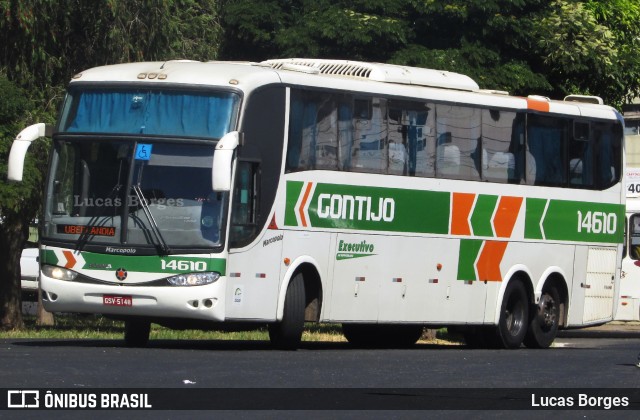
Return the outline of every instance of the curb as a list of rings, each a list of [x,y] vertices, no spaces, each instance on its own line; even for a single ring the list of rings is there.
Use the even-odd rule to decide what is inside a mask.
[[[597,326],[585,328],[575,329],[559,330],[557,336],[559,338],[640,338],[640,322],[634,321],[625,322],[623,321],[614,321],[609,323]]]

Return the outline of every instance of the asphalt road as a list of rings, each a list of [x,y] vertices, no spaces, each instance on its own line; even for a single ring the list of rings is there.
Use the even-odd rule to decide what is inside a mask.
[[[454,389],[454,401],[460,400],[460,409],[470,410],[469,401],[494,404],[496,410],[507,409],[503,390],[526,390],[524,398],[529,399],[529,393],[548,391],[555,395],[564,389],[579,390],[626,389],[631,392],[632,406],[640,408],[640,369],[635,366],[640,348],[640,330],[633,325],[624,328],[608,326],[584,330],[563,332],[551,349],[486,350],[470,349],[463,346],[421,345],[405,350],[356,350],[343,343],[307,343],[298,351],[271,350],[268,342],[155,340],[145,349],[126,349],[122,340],[54,340],[0,339],[0,381],[6,389],[72,389],[76,390],[166,388],[178,393],[203,391],[222,399],[222,407],[238,407],[222,393],[211,389],[244,389],[235,396],[237,405],[252,401],[258,405],[271,390],[277,393],[272,400],[278,403],[267,411],[232,411],[215,412],[235,418],[253,418],[258,413],[260,418],[286,418],[296,412],[280,411],[311,400],[311,409],[323,399],[337,399],[333,392],[343,390],[338,399],[348,405],[352,397],[355,405],[352,411],[339,412],[350,418],[357,412],[356,418],[425,418],[414,411],[360,411],[358,390],[367,390],[367,397],[401,393],[408,403],[415,400],[415,392]],[[505,411],[487,412],[475,410],[463,412],[470,418],[512,418],[516,412],[520,418],[540,418],[541,413]],[[596,418],[615,413],[602,411],[564,412],[563,418]],[[165,418],[189,418],[197,414],[207,417],[206,412],[174,412]],[[311,411],[295,418],[329,418],[327,411]],[[428,411],[429,418],[451,418],[451,411]],[[616,418],[638,418],[637,412],[616,411]],[[309,399],[309,390],[319,393],[317,398]],[[465,397],[479,392],[481,396],[470,400]],[[496,388],[500,389],[499,395],[490,394]],[[405,395],[407,389],[415,390]]]
[[[370,350],[354,349],[343,343],[307,343],[298,351],[273,351],[267,342],[152,340],[146,349],[125,348],[121,340],[32,340],[26,339],[0,340],[1,382],[8,386],[31,387],[272,387],[398,387],[525,387],[534,388],[557,387],[637,387],[640,383],[640,370],[635,365],[640,347],[640,335],[633,333],[617,336],[576,331],[558,338],[554,348],[543,350],[522,349],[514,350],[495,350],[469,349],[463,346],[418,345],[414,348],[405,350]]]
[[[585,389],[600,396],[604,389],[628,394],[633,408],[640,408],[640,370],[635,365],[640,347],[640,334],[632,330],[621,333],[601,328],[563,333],[552,349],[485,350],[469,349],[463,346],[420,345],[408,350],[355,350],[344,343],[307,343],[298,351],[271,350],[268,342],[154,340],[147,349],[126,349],[122,340],[54,340],[0,339],[0,379],[3,387],[13,389],[69,389],[84,393],[98,389],[135,390],[161,388],[168,391],[166,401],[155,399],[156,406],[176,398],[183,401],[204,396],[226,410],[215,412],[217,418],[385,418],[435,418],[542,418],[555,412],[561,418],[604,418],[598,416],[615,414],[615,419],[638,418],[638,412],[620,411],[510,411],[509,404],[515,400],[528,401],[531,395],[547,392],[554,396]],[[175,418],[212,417],[209,411],[136,412],[136,418]],[[426,400],[445,406],[447,410],[422,412],[405,410],[413,404],[423,408]],[[52,418],[47,411],[20,413],[15,418]],[[99,418],[120,418],[112,411],[94,412]],[[65,418],[86,418],[86,413],[65,411]],[[320,409],[331,403],[343,410],[336,412]],[[290,411],[308,405],[313,411]],[[376,405],[386,411],[363,410]],[[236,409],[245,406],[253,407],[250,411]],[[508,396],[514,389],[518,393],[514,398]]]

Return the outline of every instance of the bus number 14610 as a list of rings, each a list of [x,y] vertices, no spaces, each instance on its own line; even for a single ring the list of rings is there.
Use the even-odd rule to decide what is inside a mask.
[[[616,233],[617,221],[617,215],[614,213],[595,212],[589,211],[583,215],[581,211],[577,211],[578,221],[578,233],[611,234]]]
[[[161,260],[162,270],[167,270],[167,269],[186,272],[189,271],[195,272],[198,271],[206,271],[207,265],[205,261],[198,261],[176,260],[169,260],[171,261]]]

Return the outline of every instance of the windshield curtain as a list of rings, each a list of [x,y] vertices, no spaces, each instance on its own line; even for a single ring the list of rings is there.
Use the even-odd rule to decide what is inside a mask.
[[[231,129],[237,108],[238,98],[236,94],[223,92],[199,94],[176,91],[137,90],[133,91],[111,90],[70,91],[71,100],[61,131],[66,132],[84,132],[126,134],[137,134],[215,138],[220,138]]]
[[[44,233],[47,238],[77,242],[83,244],[136,246],[177,249],[208,249],[220,246],[226,195],[212,192],[211,179],[214,144],[191,144],[142,140],[138,142],[75,139],[70,141],[55,141],[52,169],[48,191]]]

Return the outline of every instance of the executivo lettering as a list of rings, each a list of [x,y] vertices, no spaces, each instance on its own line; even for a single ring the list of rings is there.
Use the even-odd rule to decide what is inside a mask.
[[[376,203],[372,197],[364,196],[355,196],[323,193],[318,196],[318,208],[317,213],[319,218],[325,218],[351,220],[359,220],[393,222],[395,215],[395,200],[391,198],[378,198]]]
[[[366,240],[362,240],[361,242],[347,242],[341,239],[338,244],[338,252],[336,256],[336,260],[342,260],[365,257],[374,255],[374,245],[366,242]]]

